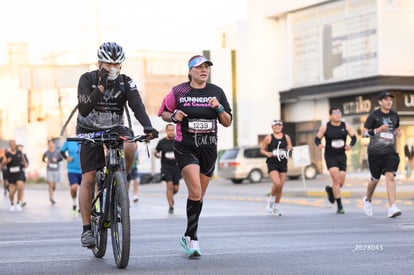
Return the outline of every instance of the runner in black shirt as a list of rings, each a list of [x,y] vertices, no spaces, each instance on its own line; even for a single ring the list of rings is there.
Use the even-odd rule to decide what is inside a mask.
[[[345,182],[347,163],[347,159],[345,151],[351,150],[352,146],[354,146],[357,140],[355,133],[351,126],[345,122],[341,121],[341,110],[337,107],[331,107],[329,113],[330,115],[329,122],[321,126],[315,138],[315,143],[319,149],[325,148],[324,158],[332,181],[332,186],[326,186],[326,191],[328,195],[328,200],[332,203],[337,202],[337,214],[345,214],[341,199],[341,188]],[[351,138],[351,142],[348,146],[347,139],[348,134]],[[325,138],[325,145],[320,142],[323,137]]]
[[[170,123],[165,126],[166,137],[160,140],[159,141],[155,149],[156,150],[154,154],[157,158],[161,158],[161,179],[166,182],[166,195],[169,206],[168,214],[174,214],[174,200],[173,196],[179,191],[179,182],[181,178],[181,173],[176,161],[174,151],[175,126]]]
[[[382,174],[385,176],[388,200],[389,204],[388,213],[389,218],[400,216],[402,211],[395,205],[396,197],[395,182],[394,180],[400,160],[399,156],[395,148],[395,139],[401,135],[399,127],[399,117],[398,113],[392,110],[392,106],[394,95],[388,92],[382,92],[379,97],[378,102],[381,107],[370,113],[364,125],[364,130],[365,136],[370,136],[370,142],[368,146],[368,160],[371,176],[371,180],[368,186],[366,195],[363,199],[364,212],[369,216],[373,214],[371,201],[376,187]]]
[[[226,127],[230,126],[232,121],[231,109],[224,92],[221,88],[213,84],[207,83],[209,77],[211,62],[203,56],[198,55],[191,58],[188,63],[190,81],[173,87],[164,99],[158,114],[166,121],[177,123],[174,150],[175,156],[188,190],[187,211],[187,229],[181,239],[181,243],[189,257],[197,257],[201,256],[197,234],[199,217],[201,213],[203,198],[214,170],[217,157],[217,138],[218,122]]]
[[[3,160],[5,159],[6,149],[2,148],[4,149],[0,149],[0,166],[1,170],[0,174],[2,177],[0,180],[1,181],[3,181],[4,196],[6,196],[8,191],[7,173],[7,166],[5,165],[3,165]]]
[[[9,185],[9,196],[11,205],[10,207],[10,211],[22,211],[22,207],[24,187],[25,175],[24,169],[27,165],[26,159],[21,151],[17,150],[17,145],[15,140],[9,140],[9,149],[3,159],[3,164],[7,166],[7,178]],[[14,204],[14,198],[17,190],[17,205]]]

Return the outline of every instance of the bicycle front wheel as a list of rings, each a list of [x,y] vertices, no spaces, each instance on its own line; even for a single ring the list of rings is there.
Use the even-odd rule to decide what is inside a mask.
[[[127,190],[126,185],[126,177],[120,172],[115,172],[113,176],[113,188],[111,206],[111,230],[112,244],[114,256],[116,264],[119,268],[125,268],[128,264],[129,260],[130,248],[130,226],[129,199]]]
[[[91,223],[92,230],[97,246],[92,249],[93,253],[96,258],[101,258],[105,255],[106,251],[107,243],[107,235],[108,229],[100,225],[103,225],[104,214],[104,210],[105,206],[104,207],[103,200],[104,202],[103,196],[107,194],[101,192],[98,197],[93,205],[92,204]],[[92,192],[95,193],[95,188]]]

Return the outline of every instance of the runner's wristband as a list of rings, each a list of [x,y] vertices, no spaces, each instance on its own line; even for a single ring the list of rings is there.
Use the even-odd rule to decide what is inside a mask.
[[[178,123],[178,121],[175,117],[175,115],[178,111],[178,109],[175,109],[170,118],[173,123]]]
[[[315,137],[314,142],[318,147],[321,143],[321,139],[317,137]]]
[[[367,130],[365,133],[365,137],[374,136],[375,136],[376,132],[376,129],[369,129],[371,130]]]
[[[351,139],[350,146],[352,147],[356,144],[357,138],[354,134],[352,137],[351,135]]]
[[[222,105],[220,105],[220,107],[216,109],[215,109],[217,113],[221,113],[224,112],[224,106]]]

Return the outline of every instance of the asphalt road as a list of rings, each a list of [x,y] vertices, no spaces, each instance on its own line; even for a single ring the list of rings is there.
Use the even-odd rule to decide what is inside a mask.
[[[69,190],[61,186],[56,193],[57,205],[51,206],[48,200],[46,186],[27,187],[26,198],[28,203],[23,212],[8,212],[8,200],[1,195],[0,202],[0,274],[197,274],[412,274],[414,267],[414,207],[411,200],[400,200],[399,205],[404,215],[394,219],[386,218],[386,201],[380,198],[374,202],[374,216],[368,217],[362,214],[360,198],[344,199],[346,215],[335,215],[335,208],[329,207],[324,197],[286,197],[283,201],[283,217],[268,216],[264,208],[269,183],[236,185],[219,180],[212,183],[205,201],[199,227],[199,238],[203,256],[197,260],[188,260],[178,242],[185,228],[185,210],[186,192],[184,184],[176,198],[176,210],[174,215],[168,215],[163,184],[140,185],[140,200],[137,204],[131,203],[132,237],[130,262],[125,270],[117,269],[113,259],[110,238],[106,255],[103,259],[95,259],[90,250],[80,247],[81,218],[71,216]]]

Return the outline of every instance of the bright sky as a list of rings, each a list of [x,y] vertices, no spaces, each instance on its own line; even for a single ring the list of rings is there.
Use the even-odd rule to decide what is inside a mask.
[[[7,41],[29,41],[31,53],[35,55],[76,50],[80,49],[95,52],[100,42],[105,41],[117,41],[127,49],[180,50],[184,51],[208,49],[217,45],[215,31],[218,26],[235,22],[247,16],[247,0],[72,0],[68,1],[52,0],[0,0],[0,25],[2,29],[0,37],[1,60],[7,53]],[[0,63],[6,63],[2,59]]]

